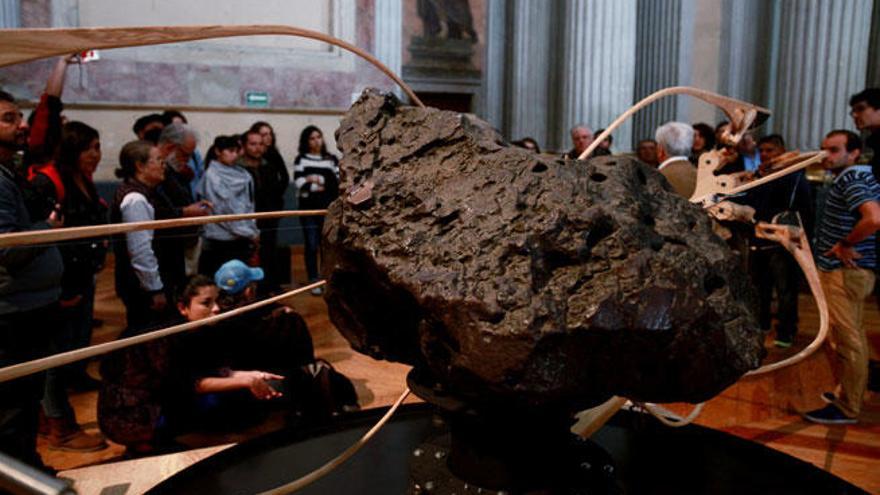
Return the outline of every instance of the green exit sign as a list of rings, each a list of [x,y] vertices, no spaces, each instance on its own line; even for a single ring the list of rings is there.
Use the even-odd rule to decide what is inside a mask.
[[[247,107],[254,108],[265,108],[269,106],[270,100],[269,93],[264,91],[246,91],[245,96],[245,102]]]

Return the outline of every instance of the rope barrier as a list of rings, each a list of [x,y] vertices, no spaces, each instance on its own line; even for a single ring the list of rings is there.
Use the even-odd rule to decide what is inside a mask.
[[[326,284],[325,280],[321,280],[314,283],[216,315],[203,319],[189,322],[114,341],[65,352],[34,360],[5,367],[0,369],[0,383],[78,361],[175,334],[195,329],[207,325],[217,323],[242,314],[283,300]]]
[[[407,387],[381,419],[366,433],[354,444],[350,446],[336,457],[332,459],[320,467],[300,478],[292,482],[261,493],[260,495],[284,495],[293,493],[315,482],[327,475],[346,461],[356,453],[371,440],[374,435],[387,423],[405,399],[411,393]]]
[[[256,220],[293,217],[326,215],[327,210],[290,210],[241,214],[215,215],[185,218],[110,224],[29,231],[15,232],[0,234],[0,248],[53,243],[62,241],[107,236],[145,230],[156,230],[183,227],[197,226],[208,224],[252,219]]]

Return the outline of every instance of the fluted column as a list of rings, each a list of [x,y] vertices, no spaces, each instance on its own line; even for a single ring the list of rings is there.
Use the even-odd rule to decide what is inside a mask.
[[[790,148],[813,149],[818,147],[824,134],[835,128],[853,128],[849,114],[848,97],[864,88],[866,79],[872,4],[872,0],[845,0],[838,2],[828,2],[820,0],[781,1],[779,41],[778,72],[775,91],[773,126],[788,142]]]
[[[871,39],[868,53],[873,54],[868,61],[868,73],[867,86],[872,87],[880,87],[880,56],[877,55],[880,54],[880,0],[873,0],[873,12],[870,30],[871,30]]]
[[[727,35],[720,57],[724,71],[719,81],[719,93],[761,105],[767,105],[769,98],[769,79],[768,74],[772,68],[774,12],[773,4],[764,0],[736,0],[728,3],[729,9],[723,15]]]
[[[504,119],[505,111],[505,88],[508,44],[507,39],[507,0],[487,0],[486,9],[486,32],[485,36],[486,54],[483,64],[483,93],[482,97],[483,105],[483,118],[502,132],[506,132]]]
[[[0,0],[0,28],[16,28],[20,27],[20,7],[19,0]]]
[[[510,41],[509,85],[507,90],[509,111],[506,116],[505,126],[511,139],[519,139],[525,136],[536,138],[542,147],[546,147],[549,135],[548,131],[550,103],[551,46],[550,40],[553,3],[543,0],[515,0],[509,4],[512,7]]]
[[[402,74],[402,0],[375,0],[375,37],[374,55],[383,63],[396,74]],[[395,84],[395,94],[402,96],[402,90]]]
[[[562,18],[558,28],[562,30],[562,57],[559,72],[560,81],[559,122],[562,126],[557,135],[560,142],[553,143],[562,150],[569,146],[567,131],[570,127],[579,123],[586,123],[595,129],[606,126],[615,118],[632,105],[635,75],[636,17],[636,0],[566,0],[563,5]],[[628,150],[631,139],[631,122],[627,122],[614,133],[616,147]]]
[[[637,7],[637,29],[636,72],[633,98],[637,101],[660,89],[680,84],[680,65],[682,10],[681,0],[639,0]],[[633,119],[633,136],[635,141],[654,137],[654,132],[661,124],[676,119],[676,98],[667,98],[658,101],[636,114]]]

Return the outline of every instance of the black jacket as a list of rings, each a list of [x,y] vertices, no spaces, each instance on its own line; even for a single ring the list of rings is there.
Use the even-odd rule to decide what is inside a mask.
[[[36,245],[36,246],[0,248],[0,315],[29,310],[50,304],[58,300],[60,293],[60,283],[63,270],[63,263],[58,249],[53,245]],[[40,230],[50,227],[44,222],[32,223],[24,201],[21,187],[27,183],[7,166],[0,164],[0,233]]]

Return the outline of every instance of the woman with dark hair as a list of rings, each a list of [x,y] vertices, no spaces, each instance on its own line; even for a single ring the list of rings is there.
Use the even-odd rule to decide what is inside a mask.
[[[294,162],[294,182],[297,192],[299,210],[325,209],[339,195],[339,174],[338,159],[327,151],[322,132],[317,126],[308,126],[301,133],[299,142],[298,155]],[[318,267],[317,258],[323,226],[324,216],[302,216],[300,221],[304,231],[305,245],[305,261],[309,283],[318,280]],[[321,295],[324,291],[319,287],[311,290],[313,295]]]
[[[311,377],[330,367],[314,359],[311,337],[302,317],[285,306],[277,305],[258,309],[217,324],[208,331],[197,331],[156,340],[111,354],[101,362],[101,371],[104,381],[98,400],[98,420],[102,430],[115,442],[125,445],[134,453],[147,454],[172,445],[174,436],[192,429],[210,427],[225,429],[261,420],[271,407],[289,412],[288,418],[297,420],[305,413],[305,419],[319,420],[321,394],[313,392],[319,380]],[[177,298],[176,313],[169,324],[202,320],[221,313],[221,283],[229,304],[246,304],[255,300],[255,282],[264,277],[261,269],[248,267],[238,259],[223,264],[212,279],[201,274],[191,277]],[[349,381],[349,395],[338,400],[340,412],[357,408],[357,396]],[[126,329],[123,337],[139,334]]]
[[[53,198],[57,203],[56,208],[63,217],[66,227],[88,226],[106,223],[107,205],[97,193],[92,177],[101,159],[99,134],[95,129],[81,122],[74,121],[63,125],[56,163],[63,198]],[[89,346],[91,339],[96,281],[95,276],[103,267],[108,242],[103,239],[88,239],[60,243],[59,248],[64,264],[59,305],[61,309],[61,328],[51,338],[50,347],[53,354]],[[66,391],[67,386],[96,389],[98,384],[86,374],[84,365],[72,365],[65,367],[52,369],[47,372],[42,406],[47,422],[50,448],[71,451],[94,451],[108,446],[100,436],[86,434],[78,425]],[[48,191],[60,191],[53,179],[42,173],[37,173],[31,180],[41,189]]]
[[[715,130],[707,124],[702,122],[693,125],[694,133],[694,137],[691,154],[689,160],[695,165],[696,165],[700,155],[703,153],[713,150],[715,147]]]
[[[208,167],[197,192],[199,199],[207,199],[213,206],[215,215],[253,213],[255,209],[255,195],[253,179],[249,172],[237,162],[241,149],[239,136],[218,136],[207,153]],[[199,261],[199,274],[212,275],[224,263],[232,259],[251,259],[259,245],[260,233],[254,219],[204,225],[202,230],[203,248]]]
[[[151,454],[172,444],[174,434],[180,427],[177,412],[185,409],[192,396],[191,384],[185,383],[177,369],[178,347],[182,336],[176,335],[152,341],[109,354],[101,362],[102,387],[98,395],[97,408],[98,421],[102,430],[112,441],[126,446],[129,450],[128,455]],[[185,315],[187,320],[203,319],[219,312],[217,304],[218,288],[210,278],[197,274],[184,286],[178,299],[178,311]],[[144,330],[129,327],[122,333],[121,338],[139,335]],[[173,321],[182,321],[178,315]]]
[[[255,211],[260,212],[284,210],[284,195],[289,184],[290,178],[283,158],[277,148],[276,136],[271,125],[264,121],[257,121],[251,127],[247,133],[257,132],[261,137],[264,147],[263,159],[265,162],[255,174]],[[266,271],[267,277],[261,288],[262,292],[277,292],[280,288],[278,261],[277,242],[279,219],[265,219],[257,222],[260,233],[259,255],[261,264]]]

